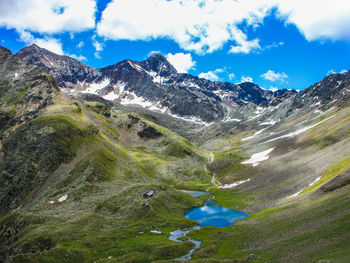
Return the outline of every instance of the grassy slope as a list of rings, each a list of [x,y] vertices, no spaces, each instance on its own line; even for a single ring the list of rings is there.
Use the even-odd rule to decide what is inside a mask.
[[[204,165],[208,157],[207,153],[176,134],[166,129],[139,117],[143,125],[149,125],[161,132],[163,136],[158,139],[136,139],[139,126],[125,128],[122,122],[128,120],[128,112],[112,112],[108,114],[98,106],[96,111],[93,104],[87,107],[81,102],[72,102],[58,95],[56,104],[48,108],[44,116],[31,121],[33,127],[50,127],[55,135],[54,140],[67,157],[59,167],[55,166],[41,187],[36,191],[29,194],[31,200],[26,209],[21,209],[0,219],[0,229],[5,230],[14,229],[15,233],[7,237],[9,251],[18,255],[11,260],[15,262],[97,262],[112,261],[107,257],[113,257],[119,262],[142,262],[150,260],[173,258],[184,254],[192,245],[186,242],[182,243],[171,242],[167,238],[169,232],[181,227],[192,226],[194,222],[183,217],[183,209],[200,205],[200,201],[172,188],[179,183],[198,184],[210,182],[210,174],[204,171]],[[142,195],[151,190],[155,190],[155,197],[145,200]],[[69,198],[61,204],[56,200],[66,193]],[[162,234],[150,234],[151,228],[162,229]],[[53,199],[55,204],[48,204]]]
[[[200,201],[184,194],[174,188],[205,189],[210,185],[211,174],[203,168],[210,158],[209,154],[178,135],[150,121],[124,111],[112,111],[97,103],[72,102],[59,95],[56,102],[43,116],[31,122],[36,125],[53,128],[59,135],[56,140],[69,158],[54,170],[38,191],[32,194],[33,201],[27,206],[0,219],[0,232],[15,231],[9,237],[9,250],[17,254],[11,261],[19,262],[141,262],[163,260],[170,260],[187,252],[192,245],[187,242],[180,243],[172,242],[167,239],[169,232],[182,227],[191,226],[194,222],[183,217],[183,209],[200,205]],[[194,238],[203,242],[200,250],[194,254],[193,262],[245,261],[250,254],[254,254],[253,262],[311,262],[323,258],[341,262],[350,254],[349,221],[349,186],[338,191],[307,201],[266,209],[233,226],[222,228],[207,227],[193,233]],[[240,140],[246,133],[236,137],[220,139],[210,145],[213,150],[226,148],[215,153],[215,161],[209,166],[210,172],[215,172],[220,182],[228,183],[254,176],[255,169],[239,164],[245,157]],[[303,143],[301,147],[324,150],[330,145],[348,138],[348,122],[344,120],[344,125],[305,136],[309,143]],[[260,201],[254,193],[244,193],[234,190],[212,189],[218,203],[228,208],[244,210]],[[344,158],[325,171],[320,181],[302,193],[305,197],[348,168],[349,160]],[[137,134],[145,126],[151,126],[162,134],[159,139],[140,139]],[[68,193],[67,201],[50,205],[49,200],[55,200]],[[155,191],[155,197],[145,200],[142,194],[151,190]],[[130,125],[130,120],[135,117],[141,119],[138,123]],[[162,234],[151,234],[150,229],[162,230]]]

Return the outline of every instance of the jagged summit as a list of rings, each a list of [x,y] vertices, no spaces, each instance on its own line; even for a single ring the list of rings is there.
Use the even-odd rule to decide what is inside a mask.
[[[165,56],[158,52],[153,52],[148,59],[140,63],[145,69],[153,71],[157,73],[162,76],[168,76],[171,74],[176,74],[177,70],[173,67],[165,57]]]
[[[26,61],[30,63],[41,67],[52,76],[56,81],[58,86],[62,88],[76,88],[81,91],[81,83],[86,80],[99,77],[99,71],[83,63],[68,56],[64,56],[58,55],[44,48],[42,48],[35,44],[32,45],[25,47],[19,51],[16,55]]]

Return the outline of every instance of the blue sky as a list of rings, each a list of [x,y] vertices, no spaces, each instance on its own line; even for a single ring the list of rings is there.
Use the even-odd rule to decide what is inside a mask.
[[[100,0],[22,0],[10,1],[0,0],[0,44],[8,48],[14,53],[25,46],[34,43],[62,55],[68,55],[96,68],[114,64],[124,59],[143,60],[153,51],[158,51],[164,54],[180,72],[186,72],[205,78],[236,83],[250,80],[267,89],[284,88],[303,89],[318,81],[331,72],[339,72],[350,69],[350,2],[346,0],[310,0],[306,1],[268,0]]]

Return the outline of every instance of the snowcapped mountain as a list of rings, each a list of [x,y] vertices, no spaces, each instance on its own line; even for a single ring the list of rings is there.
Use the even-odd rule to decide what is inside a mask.
[[[267,107],[271,102],[278,103],[277,97],[294,95],[292,91],[282,90],[274,92],[262,89],[257,85],[249,82],[238,84],[206,80],[189,74],[180,73],[168,62],[164,56],[158,53],[152,54],[147,60],[140,62],[125,60],[113,65],[99,69],[95,69],[67,56],[60,56],[35,45],[31,45],[20,50],[17,55],[28,62],[42,67],[53,76],[60,88],[66,92],[79,92],[96,94],[108,100],[125,105],[138,105],[150,110],[168,114],[174,117],[192,121],[201,124],[207,124],[219,120],[231,118],[229,112],[236,112],[241,106],[248,105]]]

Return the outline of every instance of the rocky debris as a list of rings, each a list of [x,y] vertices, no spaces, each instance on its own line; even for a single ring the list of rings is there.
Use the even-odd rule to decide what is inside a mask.
[[[148,198],[150,198],[154,196],[154,191],[152,190],[148,192],[143,195],[143,197],[147,199]]]

